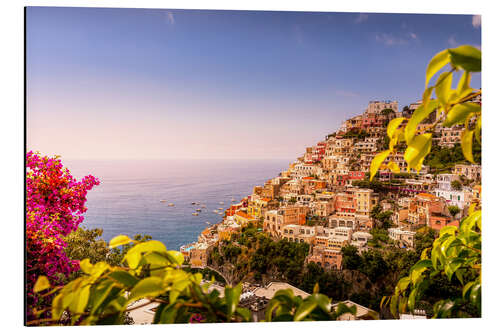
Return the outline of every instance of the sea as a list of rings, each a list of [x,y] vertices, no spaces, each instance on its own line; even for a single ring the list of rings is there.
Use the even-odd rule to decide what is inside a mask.
[[[268,160],[74,160],[62,161],[76,179],[90,174],[100,179],[100,184],[88,192],[86,205],[88,209],[84,216],[84,221],[80,226],[90,229],[95,228],[103,229],[103,239],[107,241],[121,233],[131,237],[137,234],[146,234],[164,243],[168,249],[178,250],[180,246],[196,241],[200,232],[208,226],[222,221],[222,216],[213,212],[221,208],[226,209],[232,204],[231,199],[238,201],[251,194],[254,186],[263,185],[265,181],[278,175],[282,171],[288,168],[289,160]],[[202,209],[197,216],[192,215],[197,208]]]

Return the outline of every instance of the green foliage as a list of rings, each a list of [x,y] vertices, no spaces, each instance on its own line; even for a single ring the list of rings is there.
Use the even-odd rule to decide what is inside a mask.
[[[448,206],[448,210],[452,217],[453,217],[459,213],[460,212],[460,208],[456,206],[455,206],[451,205],[453,206]]]
[[[344,314],[349,313],[356,316],[356,306],[349,307],[342,303],[338,304],[336,308],[332,308],[331,301],[327,296],[318,293],[319,288],[316,286],[313,294],[304,299],[298,296],[294,296],[291,289],[277,291],[273,298],[270,301],[266,310],[266,321],[308,321],[312,320],[317,321],[336,320]]]
[[[55,295],[50,309],[38,312],[39,317],[44,311],[50,311],[52,320],[34,320],[28,324],[50,323],[61,324],[65,322],[77,325],[123,324],[128,321],[127,312],[156,302],[160,305],[155,309],[154,323],[223,322],[251,322],[251,314],[249,310],[239,306],[242,289],[241,284],[226,287],[222,296],[217,290],[207,291],[212,282],[202,283],[202,273],[192,273],[180,267],[183,261],[181,252],[168,251],[162,243],[154,240],[136,241],[120,235],[111,241],[112,246],[122,246],[131,244],[123,258],[123,265],[111,265],[103,261],[93,264],[88,258],[80,261],[81,276],[62,286],[52,287],[45,276],[40,276],[35,284],[34,293],[40,293],[50,289],[49,293]],[[294,296],[291,289],[278,291],[270,301],[266,313],[266,320],[271,321],[334,320],[346,313],[356,314],[356,307],[348,307],[340,303],[333,309],[331,305],[331,299],[321,294],[316,286],[313,294],[304,299]],[[139,305],[132,304],[139,299],[149,300]],[[301,246],[302,244],[288,243],[289,247]]]
[[[354,138],[360,140],[362,140],[369,136],[369,135],[365,130],[353,129],[355,128],[351,129],[343,135],[343,138]]]
[[[353,245],[349,245],[347,246],[346,246],[341,249],[342,255],[342,267],[346,269],[355,270],[359,269],[361,267],[362,263],[362,259],[359,255],[356,247],[352,246]]]
[[[425,159],[431,151],[433,130],[438,123],[442,122],[444,127],[449,127],[459,124],[464,125],[461,138],[462,153],[467,161],[474,163],[473,143],[476,136],[476,142],[480,143],[481,105],[469,102],[475,97],[481,95],[481,90],[470,88],[470,73],[480,71],[481,57],[481,52],[471,46],[461,46],[454,49],[447,49],[437,54],[429,63],[426,73],[425,90],[422,97],[422,103],[407,122],[405,118],[394,118],[387,127],[387,135],[390,140],[388,149],[379,153],[373,158],[370,168],[370,179],[371,181],[379,169],[387,168],[396,173],[400,171],[398,167],[392,162],[390,156],[395,152],[395,148],[399,142],[405,141],[407,146],[404,157],[408,165],[408,169],[420,170]],[[438,118],[431,128],[431,132],[420,134],[416,134],[417,126],[436,110],[438,114]],[[428,87],[431,78],[450,63],[451,70],[441,73],[433,86]],[[453,75],[459,73],[461,70],[462,74],[456,89],[452,89]],[[433,92],[437,98],[431,100]],[[383,163],[388,159],[387,164]]]
[[[481,211],[471,211],[470,215],[461,221],[459,228],[452,226],[447,226],[441,229],[439,237],[434,241],[429,256],[429,248],[422,252],[421,259],[411,268],[410,273],[399,281],[392,296],[385,297],[381,302],[381,306],[389,304],[391,312],[395,317],[407,311],[412,312],[422,297],[429,294],[429,289],[433,289],[431,294],[435,296],[435,292],[443,293],[442,287],[448,285],[449,298],[435,300],[433,307],[433,318],[460,317],[475,317],[480,316],[481,310]],[[444,277],[448,282],[438,282]],[[439,288],[435,287],[437,282]]]
[[[389,108],[385,108],[387,109],[383,109],[381,112],[381,114],[385,115],[386,116],[392,113],[394,113],[394,110]]]
[[[387,229],[391,227],[392,226],[392,222],[391,218],[393,214],[393,211],[387,210],[389,211],[382,211],[381,206],[377,204],[373,207],[371,213],[370,211],[370,216],[374,219],[375,219],[378,225],[383,229]]]
[[[374,247],[382,247],[382,245],[388,244],[390,241],[387,230],[386,228],[373,228],[370,232],[370,233],[373,237],[372,239],[368,241],[368,245]]]
[[[452,181],[450,185],[453,190],[461,190],[462,188],[463,187],[461,182],[457,180],[453,180],[455,181]]]
[[[457,142],[452,148],[443,147],[436,145],[433,146],[430,153],[426,157],[424,163],[430,167],[432,171],[441,172],[447,172],[451,171],[454,165],[458,163],[467,163],[461,148]],[[472,153],[475,161],[479,163],[481,162],[481,146],[478,142],[474,141],[472,145]]]
[[[111,248],[107,246],[106,242],[101,238],[103,230],[101,229],[87,229],[83,227],[80,227],[63,239],[67,244],[65,251],[68,257],[73,260],[80,260],[89,259],[90,263],[94,264],[103,261],[111,265],[120,265],[121,262],[126,252],[132,245],[128,244],[123,244],[119,246]],[[136,241],[143,241],[150,240],[152,236],[136,234],[133,239]],[[70,281],[77,277],[82,275],[82,270],[72,273],[67,280]]]
[[[481,105],[470,102],[477,96],[481,96],[481,90],[470,88],[471,72],[481,72],[481,51],[471,46],[465,45],[456,48],[443,50],[434,56],[429,63],[426,71],[425,88],[422,98],[422,103],[405,125],[402,121],[402,127],[394,131],[394,126],[388,129],[388,136],[391,140],[388,149],[377,154],[372,161],[370,172],[372,178],[380,168],[390,168],[388,164],[384,166],[383,161],[393,153],[393,147],[400,141],[405,140],[407,147],[404,156],[409,169],[420,170],[425,159],[433,169],[440,171],[450,167],[452,163],[462,159],[474,163],[480,153],[481,131]],[[441,229],[438,238],[433,241],[430,256],[428,247],[421,252],[421,259],[411,269],[408,275],[400,279],[392,296],[384,297],[381,302],[381,307],[388,305],[392,314],[397,317],[399,313],[413,312],[417,305],[433,302],[433,318],[478,316],[481,312],[481,210],[475,211],[474,204],[467,217],[460,222],[460,227],[448,226]],[[461,156],[457,151],[438,148],[432,148],[432,132],[439,122],[445,127],[462,125],[461,142]],[[437,118],[430,128],[430,132],[417,135],[416,128],[422,122],[437,109]],[[449,63],[451,69],[441,73],[433,86],[429,86],[431,79]],[[453,75],[462,72],[455,89],[453,89]],[[429,242],[428,233],[419,241]],[[456,212],[455,208],[450,208],[450,213]],[[447,278],[447,282],[442,281],[443,276]],[[399,136],[398,130],[405,134]],[[433,92],[436,98],[432,99]],[[458,189],[458,184],[453,185]],[[422,247],[422,242],[417,246]]]

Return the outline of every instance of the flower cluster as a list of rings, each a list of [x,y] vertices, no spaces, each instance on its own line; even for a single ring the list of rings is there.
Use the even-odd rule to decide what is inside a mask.
[[[59,283],[72,272],[78,269],[79,263],[68,258],[64,250],[66,245],[62,238],[76,230],[84,218],[87,191],[99,184],[99,180],[91,175],[84,177],[81,181],[77,181],[63,165],[57,157],[40,156],[40,154],[29,151],[26,158],[26,270],[28,317],[39,301],[32,290],[35,282],[39,275],[46,275],[54,285]]]

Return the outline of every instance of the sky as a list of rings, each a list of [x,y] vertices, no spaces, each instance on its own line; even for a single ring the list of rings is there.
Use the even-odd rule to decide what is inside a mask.
[[[363,112],[371,100],[398,100],[400,108],[420,99],[424,86],[425,67],[432,56],[443,49],[465,44],[481,47],[481,17],[471,15],[387,14],[372,13],[221,11],[144,9],[27,7],[26,17],[27,149],[71,159],[249,159],[294,158],[338,128],[345,119]],[[481,76],[473,76],[472,87],[481,87]]]

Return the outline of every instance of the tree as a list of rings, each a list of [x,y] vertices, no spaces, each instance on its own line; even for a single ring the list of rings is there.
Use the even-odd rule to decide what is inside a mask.
[[[471,101],[476,97],[481,95],[481,90],[470,88],[471,73],[481,71],[481,51],[471,46],[464,45],[453,49],[447,49],[436,54],[429,63],[426,73],[425,87],[421,106],[417,108],[410,119],[394,118],[387,127],[387,134],[390,139],[389,149],[377,154],[372,161],[370,168],[370,180],[374,177],[378,170],[386,168],[396,173],[400,171],[398,166],[390,159],[398,142],[404,141],[407,146],[404,156],[409,169],[420,170],[425,159],[431,151],[433,130],[440,122],[445,127],[451,127],[459,124],[463,125],[460,144],[464,159],[475,164],[474,144],[481,145],[481,105]],[[454,316],[463,317],[480,315],[481,311],[481,210],[476,210],[476,205],[471,205],[468,216],[461,221],[459,227],[447,226],[442,228],[438,238],[433,242],[432,249],[427,248],[422,251],[421,258],[411,269],[409,275],[400,279],[392,295],[382,298],[381,307],[388,304],[393,315],[397,317],[399,313],[408,311],[413,312],[417,304],[429,296],[427,292],[439,276],[445,275],[449,283],[457,287],[455,292],[433,300],[433,317],[437,318]],[[416,134],[417,125],[437,109],[438,114],[428,133]],[[440,74],[433,86],[429,86],[430,80],[449,63],[451,69]],[[463,72],[455,90],[452,88],[453,75]],[[437,98],[432,99],[433,92]]]
[[[342,267],[346,269],[355,270],[359,269],[362,263],[362,260],[358,253],[357,248],[351,245],[347,245],[349,246],[346,246],[341,249],[342,255]]]
[[[452,217],[454,217],[460,212],[460,208],[456,206],[450,205],[452,206],[448,206],[448,210]]]
[[[387,109],[383,109],[381,112],[381,114],[385,115],[386,116],[392,113],[394,113],[394,110],[390,108],[385,108]]]
[[[232,322],[251,322],[251,313],[248,309],[239,307],[242,285],[226,286],[223,297],[219,297],[219,293],[216,289],[209,292],[210,283],[202,283],[202,274],[188,272],[180,267],[185,259],[180,252],[168,250],[161,242],[155,240],[135,241],[124,235],[119,235],[110,241],[110,248],[133,244],[124,257],[124,266],[110,265],[103,261],[93,264],[87,259],[81,260],[80,265],[83,275],[63,286],[52,286],[45,276],[40,276],[35,284],[34,292],[38,294],[47,290],[55,295],[50,308],[51,318],[29,321],[29,325],[45,323],[61,323],[64,317],[74,325],[121,324],[132,303],[140,299],[149,300],[141,304],[132,307],[136,309],[156,302],[160,304],[156,309],[153,323]],[[266,321],[335,320],[345,313],[356,314],[356,306],[349,307],[342,303],[334,309],[330,309],[331,299],[319,293],[319,286],[315,285],[312,295],[304,299],[294,296],[291,289],[277,291],[266,308]],[[142,275],[145,268],[148,273],[147,277]]]
[[[462,190],[462,186],[463,187],[461,182],[457,180],[453,180],[451,183],[451,185],[452,189],[458,191]]]

